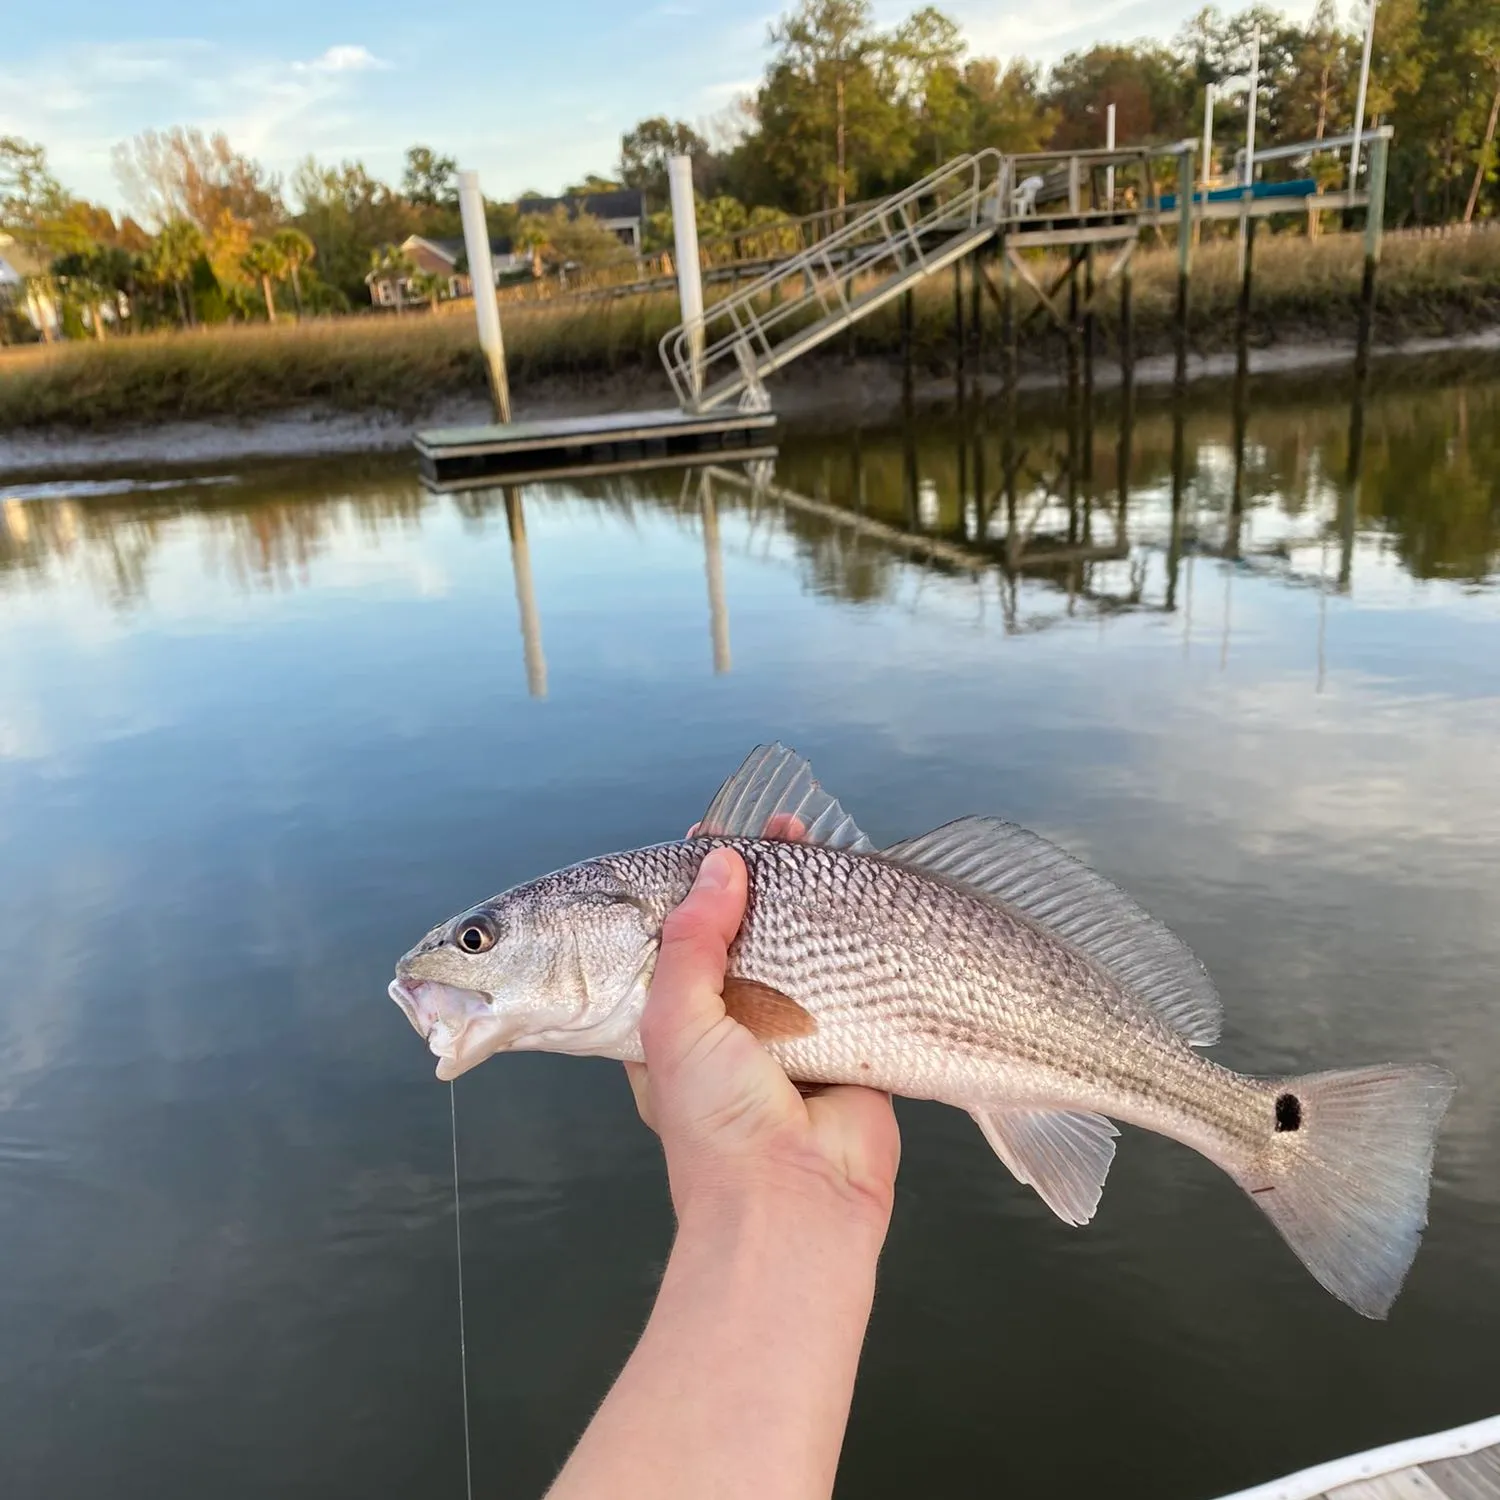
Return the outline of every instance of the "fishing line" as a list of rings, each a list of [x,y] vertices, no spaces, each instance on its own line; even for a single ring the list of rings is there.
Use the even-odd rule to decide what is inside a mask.
[[[468,1500],[473,1500],[472,1461],[466,1343],[466,1323],[464,1299],[458,1146],[457,1142],[455,1081],[450,1079],[450,1119],[452,1139],[455,1238],[456,1250],[463,1422],[467,1494]]]

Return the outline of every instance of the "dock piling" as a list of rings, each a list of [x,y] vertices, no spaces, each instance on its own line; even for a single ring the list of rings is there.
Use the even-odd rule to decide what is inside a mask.
[[[483,199],[476,170],[465,170],[458,174],[460,213],[472,287],[479,342],[486,361],[487,375],[497,422],[507,425],[511,420],[511,405],[498,303],[494,284],[493,263]]]
[[[1193,217],[1192,148],[1188,143],[1179,153],[1178,188],[1177,192],[1179,212],[1178,239],[1178,273],[1175,318],[1175,343],[1174,396],[1179,400],[1185,395],[1188,333],[1189,287]]]
[[[671,208],[673,220],[677,275],[682,322],[689,332],[690,350],[690,384],[694,399],[702,394],[704,333],[703,324],[704,307],[691,158],[686,155],[674,155],[667,159]]]
[[[1389,138],[1388,130],[1371,135],[1369,139],[1368,171],[1369,187],[1364,240],[1364,262],[1356,349],[1355,380],[1357,391],[1361,393],[1367,380],[1375,303],[1376,273],[1381,252]]]

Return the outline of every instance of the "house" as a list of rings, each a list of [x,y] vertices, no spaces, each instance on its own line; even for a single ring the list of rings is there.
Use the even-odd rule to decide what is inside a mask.
[[[449,297],[472,296],[472,282],[468,272],[457,269],[465,256],[465,244],[462,238],[432,238],[412,234],[397,247],[413,264],[417,272],[447,277]],[[403,305],[426,301],[425,294],[413,291],[407,275],[396,277],[385,271],[373,270],[365,277],[374,304],[378,306],[396,306],[398,298]],[[532,273],[530,255],[514,252],[510,239],[491,236],[490,243],[493,281],[497,285],[507,279]]]
[[[60,331],[60,312],[47,279],[47,266],[7,235],[0,235],[0,306],[13,306],[19,309],[43,338],[56,338]]]
[[[641,251],[645,216],[644,194],[639,190],[622,189],[613,191],[554,198],[522,198],[516,205],[519,215],[549,216],[560,207],[565,208],[571,218],[582,212],[595,217],[625,245],[638,255]]]

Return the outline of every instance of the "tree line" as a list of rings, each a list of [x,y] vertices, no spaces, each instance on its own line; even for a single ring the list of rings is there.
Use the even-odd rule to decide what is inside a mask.
[[[1119,144],[1159,144],[1199,135],[1207,86],[1220,93],[1213,145],[1221,168],[1243,142],[1252,32],[1260,31],[1257,142],[1266,145],[1336,136],[1353,128],[1364,16],[1341,17],[1332,0],[1323,0],[1305,26],[1262,4],[1232,15],[1205,7],[1169,41],[1102,44],[1069,54],[1047,72],[1028,61],[972,55],[956,22],[929,5],[884,30],[875,24],[869,0],[803,0],[770,28],[770,59],[757,89],[707,133],[660,115],[626,131],[612,176],[590,175],[564,194],[633,186],[646,195],[648,249],[671,245],[665,161],[677,151],[693,155],[700,233],[710,236],[896,191],[960,152],[989,147],[1012,152],[1102,145],[1108,106],[1114,105]],[[0,136],[0,230],[26,250],[63,307],[65,329],[104,336],[106,307],[134,327],[341,312],[369,304],[365,280],[372,267],[424,286],[398,246],[410,235],[458,237],[455,160],[421,144],[408,149],[400,185],[381,182],[359,160],[325,164],[309,156],[284,183],[219,135],[182,128],[144,133],[116,148],[114,167],[130,212],[124,217],[69,193],[50,171],[43,145]],[[1387,220],[1397,226],[1500,216],[1500,5],[1494,0],[1381,0],[1376,15],[1365,125],[1394,125]],[[488,203],[490,231],[531,252],[536,267],[598,264],[622,253],[611,235],[585,217],[520,215],[514,204]],[[1310,169],[1335,182],[1345,169],[1331,153]]]

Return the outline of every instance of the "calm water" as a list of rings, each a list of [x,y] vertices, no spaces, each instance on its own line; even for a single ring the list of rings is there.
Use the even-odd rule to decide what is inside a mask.
[[[901,1190],[844,1464],[843,1494],[1207,1497],[1322,1458],[1500,1411],[1500,773],[1500,381],[1411,385],[1370,403],[1360,478],[1349,482],[1348,410],[1315,387],[1258,397],[1237,455],[1227,401],[1210,396],[1175,438],[1165,413],[1142,413],[1122,509],[1114,428],[1102,417],[1073,508],[1035,488],[1066,456],[1064,435],[1030,418],[1009,548],[994,429],[977,445],[952,413],[900,428],[789,436],[771,490],[679,473],[527,487],[521,496],[429,497],[402,463],[284,467],[159,488],[10,486],[0,514],[0,1369],[0,1492],[9,1497],[461,1496],[463,1483],[447,1092],[384,989],[395,957],[435,919],[544,868],[683,830],[751,744],[777,735],[800,748],[879,842],[976,810],[1023,820],[1091,859],[1181,932],[1215,971],[1229,1011],[1222,1060],[1256,1072],[1433,1056],[1465,1082],[1440,1148],[1428,1241],[1389,1325],[1367,1324],[1321,1291],[1232,1184],[1183,1147],[1128,1130],[1095,1225],[1069,1231],[1008,1176],[963,1114],[906,1103]],[[659,1159],[614,1065],[533,1055],[495,1060],[458,1084],[477,1494],[536,1496],[617,1369],[644,1317],[671,1231]],[[1020,571],[930,561],[800,507],[798,496],[918,528]]]

